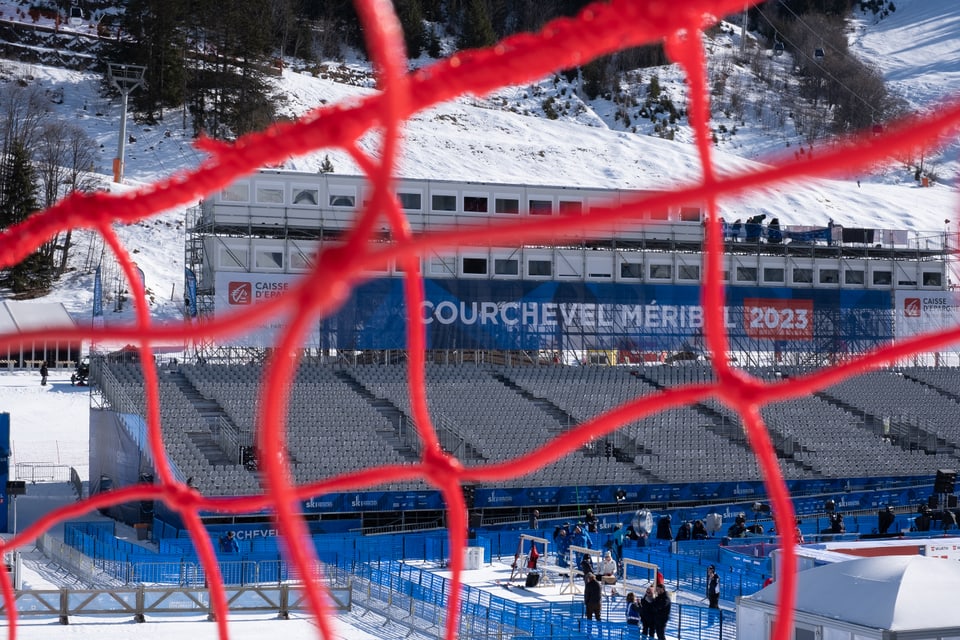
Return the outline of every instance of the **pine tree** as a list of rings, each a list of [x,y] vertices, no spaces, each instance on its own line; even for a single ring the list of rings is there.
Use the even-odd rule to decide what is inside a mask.
[[[409,58],[418,58],[427,46],[427,35],[424,26],[423,12],[420,0],[394,0],[397,15],[403,29],[406,48],[406,53]]]
[[[33,212],[38,209],[38,188],[36,172],[31,162],[30,156],[22,142],[14,140],[10,146],[8,162],[5,168],[6,172],[3,182],[4,187],[0,197],[0,225],[8,227],[23,221]]]
[[[195,128],[213,137],[230,139],[252,131],[261,130],[273,123],[276,113],[263,72],[269,59],[275,54],[270,8],[260,3],[251,3],[240,0],[199,0],[195,4],[197,14],[191,17],[195,24],[204,25],[199,35],[210,50],[204,57],[205,65],[196,67],[188,86],[190,108],[193,115]]]
[[[131,94],[131,105],[149,122],[155,122],[163,118],[163,109],[181,105],[184,101],[187,54],[185,27],[188,17],[186,0],[129,0],[121,17],[121,28],[128,37],[117,40],[103,51],[107,61],[122,64],[140,65],[145,67],[144,84]]]
[[[459,44],[459,48],[463,49],[484,47],[494,44],[496,38],[484,0],[469,0],[465,12],[462,31]]]
[[[10,157],[7,165],[3,191],[0,195],[0,223],[5,227],[21,222],[38,209],[38,186],[36,173],[26,148],[21,142],[14,142],[10,148]],[[37,251],[23,261],[7,270],[1,281],[16,294],[42,295],[47,292],[52,281],[51,259]]]

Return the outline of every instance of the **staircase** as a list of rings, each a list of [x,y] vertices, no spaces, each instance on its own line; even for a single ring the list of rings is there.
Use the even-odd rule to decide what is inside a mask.
[[[579,424],[573,416],[547,399],[538,397],[502,373],[491,372],[492,377],[539,409],[544,413],[554,418],[557,424],[556,428],[550,429],[550,435],[554,437],[559,435]]]
[[[419,458],[417,452],[402,438],[403,426],[412,423],[403,412],[389,400],[376,396],[348,372],[344,370],[337,370],[335,373],[336,377],[346,384],[356,393],[363,398],[379,413],[389,421],[390,428],[377,430],[378,435],[385,443],[393,448],[407,460],[415,463]]]
[[[238,462],[236,456],[232,457],[222,450],[216,438],[225,423],[236,434],[239,430],[226,413],[222,406],[216,400],[204,397],[181,371],[171,371],[166,374],[168,380],[175,383],[180,391],[190,402],[200,415],[209,428],[209,432],[188,432],[188,436],[212,465],[232,465]]]
[[[859,425],[871,433],[880,434],[889,438],[890,442],[904,450],[921,450],[928,454],[935,454],[939,453],[955,456],[960,455],[957,446],[934,433],[906,420],[900,419],[889,419],[885,425],[883,419],[821,391],[813,394],[818,398],[827,403],[842,409],[854,416],[861,419]]]
[[[749,446],[739,421],[732,420],[717,409],[702,403],[688,405],[705,419],[700,423],[700,427],[717,435],[733,443],[746,448]],[[782,440],[778,443],[774,437],[774,446],[778,459],[805,471],[820,474],[810,465],[794,458],[794,451],[805,449],[797,445],[793,439]],[[657,389],[662,391],[668,388],[657,380],[641,373],[640,378]],[[791,445],[789,452],[784,446],[788,441]]]
[[[578,420],[572,415],[547,399],[538,397],[502,373],[492,371],[491,376],[557,421],[557,428],[548,430],[553,438],[580,424]],[[640,478],[640,482],[655,484],[664,481],[644,467],[633,464],[635,457],[643,453],[652,454],[650,450],[638,446],[634,441],[630,441],[630,449],[626,449],[615,444],[615,439],[606,439],[594,443],[593,449],[582,448],[581,452],[587,457],[605,455],[609,454],[619,462],[631,465],[634,471]]]

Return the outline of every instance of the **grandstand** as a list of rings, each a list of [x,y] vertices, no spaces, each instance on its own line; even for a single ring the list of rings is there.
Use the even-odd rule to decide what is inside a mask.
[[[949,416],[958,414],[960,403],[947,389],[960,386],[960,369],[931,370],[937,385],[921,382],[924,370],[911,367],[910,374],[894,369],[866,374],[869,384],[837,384],[814,396],[773,404],[763,409],[785,476],[799,487],[833,481],[882,477],[929,482],[938,469],[957,467],[960,433],[951,427]],[[527,367],[471,364],[433,365],[427,368],[427,394],[442,446],[468,466],[506,461],[615,406],[686,380],[709,380],[711,369],[699,365],[626,367],[540,365]],[[590,487],[592,503],[616,504],[613,489],[622,489],[637,503],[651,486],[683,486],[687,501],[714,499],[716,488],[700,495],[690,486],[759,482],[760,477],[737,416],[713,402],[674,409],[629,424],[619,431],[517,481],[475,486],[475,509],[558,507],[554,499],[561,488]],[[298,482],[307,482],[385,463],[414,464],[418,455],[404,380],[404,365],[302,364],[292,390],[288,432],[292,471]],[[255,365],[177,364],[161,368],[161,419],[170,459],[180,479],[211,495],[251,494],[258,490],[253,426],[261,368]],[[115,415],[114,430],[130,433],[143,428],[143,386],[137,364],[96,360],[97,389],[113,412],[97,411],[97,428],[111,428],[106,414]],[[438,498],[423,483],[388,483],[378,489],[385,495],[412,491],[432,506]],[[91,479],[106,475],[121,483],[123,471],[108,460],[91,461]],[[381,523],[395,508],[379,509],[391,500],[380,495],[367,508],[347,510],[358,514],[381,511],[373,520]],[[524,501],[491,501],[491,491],[537,489]],[[153,473],[150,468],[136,468],[136,476]],[[326,511],[343,513],[331,503]]]
[[[705,208],[698,202],[674,208],[646,211],[641,222],[559,236],[551,246],[462,247],[421,257],[426,296],[421,310],[427,330],[426,398],[441,447],[468,467],[508,461],[617,406],[679,385],[714,381],[703,339],[700,294]],[[753,221],[724,227],[727,329],[733,358],[758,379],[785,379],[954,320],[947,283],[951,250],[943,233],[838,227],[776,227]],[[400,265],[387,260],[305,338],[287,416],[288,460],[298,485],[382,464],[417,465],[421,453],[406,383],[405,314]],[[957,467],[960,432],[951,419],[960,407],[960,374],[949,368],[899,367],[839,383],[812,396],[765,406],[762,410],[785,478],[795,494],[877,484],[879,478],[915,484],[929,483],[937,469]],[[468,505],[478,518],[536,507],[560,510],[585,503],[600,505],[704,501],[765,493],[761,475],[737,414],[714,399],[637,420],[520,479],[465,487]],[[311,269],[321,248],[337,245],[370,195],[365,180],[356,176],[264,170],[215,192],[192,211],[187,242],[186,311],[200,320],[246,308],[285,290]],[[208,495],[254,494],[259,488],[255,426],[264,362],[285,321],[277,319],[227,343],[194,344],[197,363],[171,362],[161,370],[161,422],[175,473]],[[651,193],[608,189],[401,179],[396,185],[398,202],[415,231],[473,228],[524,217],[584,216],[610,202],[640,201]],[[140,447],[144,437],[143,379],[137,364],[124,354],[94,358],[97,446],[90,449],[93,492],[153,477],[148,453],[134,463],[112,460],[103,447],[128,441]],[[370,491],[304,500],[303,510],[316,522],[366,530],[405,525],[443,524],[442,501],[434,488],[418,481],[387,483]],[[921,354],[919,361],[940,365],[956,359],[953,354]],[[119,508],[115,514],[130,522],[148,515]]]
[[[465,247],[420,258],[426,295],[421,311],[427,327],[426,399],[440,446],[467,467],[510,461],[621,405],[680,385],[715,382],[703,341],[700,299],[703,208],[689,206],[648,214],[645,226],[561,238],[551,247]],[[731,599],[757,590],[772,570],[766,554],[780,542],[774,534],[731,546],[720,528],[707,541],[637,541],[623,538],[632,513],[642,507],[680,522],[715,514],[717,522],[753,510],[755,528],[771,527],[764,483],[738,414],[713,398],[636,420],[521,478],[464,486],[471,541],[486,559],[510,562],[521,534],[547,540],[554,524],[580,519],[587,504],[602,518],[596,542],[618,549],[637,566],[664,567],[674,591],[702,592],[704,563],[723,563],[725,631],[696,637],[731,638],[736,628]],[[941,236],[827,227],[769,229],[756,223],[742,236],[728,228],[724,241],[731,356],[756,378],[783,381],[952,320],[946,284],[949,250]],[[766,405],[761,410],[808,539],[817,539],[828,525],[827,502],[847,514],[850,536],[875,532],[877,507],[897,504],[899,533],[918,528],[910,514],[920,502],[948,508],[931,489],[936,472],[958,467],[960,434],[949,421],[960,407],[960,369],[944,366],[955,354],[921,354],[915,364],[895,366],[825,388],[812,396]],[[285,426],[291,475],[299,485],[381,465],[416,465],[422,453],[407,384],[402,269],[388,261],[306,337],[291,386]],[[276,296],[309,271],[321,247],[337,244],[365,198],[365,183],[352,177],[265,171],[214,194],[194,210],[187,246],[186,312],[200,321]],[[449,583],[435,577],[449,562],[442,495],[425,481],[387,482],[367,490],[310,496],[299,503],[320,559],[336,574],[356,579],[353,602],[397,599],[406,610],[382,615],[428,637],[448,595]],[[209,496],[251,495],[261,490],[256,421],[270,349],[284,322],[276,319],[231,342],[194,344],[192,357],[160,361],[161,426],[174,475]],[[586,214],[605,200],[643,197],[631,192],[406,180],[398,183],[398,197],[415,230],[484,225],[499,217]],[[129,353],[93,354],[92,363],[90,493],[153,479],[154,469],[146,446],[143,372]],[[146,527],[158,546],[154,557],[135,550],[118,551],[116,572],[159,581],[202,582],[202,569],[178,515],[165,504],[141,503],[114,506],[106,512],[121,522]],[[575,602],[531,607],[467,589],[461,636],[517,635],[583,637]],[[241,515],[199,514],[211,535],[236,531],[243,559],[218,558],[228,584],[289,579],[268,512]],[[673,633],[702,629],[706,612],[696,601],[679,605]],[[76,548],[108,547],[110,534],[77,532]],[[533,507],[541,510],[541,529],[525,530],[522,524]],[[554,557],[548,557],[541,570],[559,571]],[[558,575],[545,584],[571,584]]]

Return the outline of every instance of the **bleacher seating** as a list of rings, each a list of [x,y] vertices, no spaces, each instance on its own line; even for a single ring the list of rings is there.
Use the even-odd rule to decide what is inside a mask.
[[[868,373],[828,387],[818,394],[764,406],[761,411],[787,478],[831,478],[931,474],[940,468],[956,468],[960,434],[960,370],[912,368]],[[713,370],[703,366],[600,367],[455,365],[429,364],[426,371],[426,389],[431,418],[443,444],[467,466],[505,461],[536,449],[566,431],[612,409],[672,386],[712,382]],[[416,439],[405,365],[358,365],[342,367],[303,364],[290,391],[286,434],[293,475],[299,484],[381,464],[416,464]],[[593,442],[522,479],[529,486],[601,485],[627,482],[684,482],[757,480],[761,476],[737,415],[717,400],[708,399],[694,406],[669,409],[633,422],[609,436],[613,451]],[[180,386],[160,373],[161,422],[168,455],[179,473],[209,495],[249,494],[259,490],[257,475],[237,460],[230,464],[212,460],[196,443],[218,435]],[[252,441],[259,406],[263,369],[257,365],[180,365],[178,369],[202,396],[217,403],[244,437]],[[136,364],[111,363],[114,388],[103,392],[109,397],[119,394],[145,415],[142,372]],[[911,447],[875,427],[885,420],[914,425],[941,443],[936,450]],[[803,369],[751,369],[750,374],[771,380],[801,374]],[[424,488],[421,482],[385,484],[386,489]],[[381,410],[386,404],[399,418],[399,425]]]

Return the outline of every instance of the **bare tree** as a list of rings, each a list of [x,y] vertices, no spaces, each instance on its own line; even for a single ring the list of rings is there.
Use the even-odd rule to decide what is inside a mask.
[[[43,123],[48,117],[46,106],[48,101],[43,92],[37,87],[24,80],[8,84],[0,88],[0,195],[6,191],[5,176],[9,176],[9,163],[13,157],[12,150],[16,148],[31,149],[35,148]]]
[[[64,121],[55,120],[44,123],[40,133],[39,142],[35,150],[34,158],[40,183],[41,206],[45,208],[49,207],[59,199],[61,184],[65,181],[66,169],[63,162],[66,150],[66,131],[69,125]]]
[[[43,126],[34,157],[40,184],[41,205],[46,209],[71,192],[92,190],[95,183],[93,173],[95,156],[93,140],[80,127],[60,121],[50,121]],[[53,237],[41,247],[41,251],[51,264],[56,264],[58,277],[66,271],[72,239],[72,231],[68,230]]]

